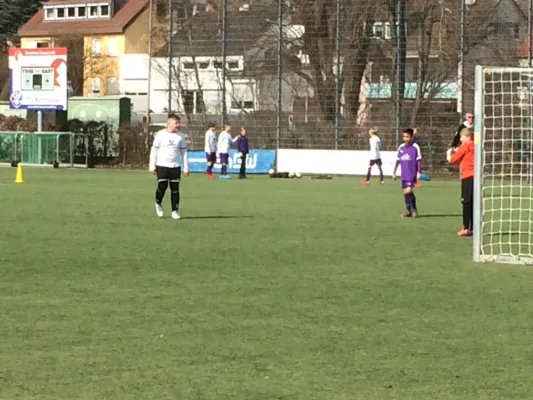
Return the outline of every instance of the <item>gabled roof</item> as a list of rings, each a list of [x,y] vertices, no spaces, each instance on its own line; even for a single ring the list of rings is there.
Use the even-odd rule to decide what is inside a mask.
[[[99,19],[97,20],[86,19],[82,20],[48,21],[44,21],[44,9],[42,8],[24,25],[20,29],[18,33],[20,37],[30,37],[87,34],[120,34],[149,6],[149,0],[130,0],[125,3],[123,7],[116,11],[112,18],[104,20]],[[71,4],[70,0],[55,1],[50,4]],[[81,3],[78,0],[77,4]]]
[[[525,18],[527,19],[529,14],[529,0],[513,0],[513,1],[518,9],[520,10],[524,17]]]
[[[213,56],[222,55],[222,18],[220,12],[202,12],[193,16],[173,37],[173,56]],[[277,8],[254,8],[247,11],[229,11],[227,15],[226,35],[226,55],[242,55],[253,46],[272,24],[277,23]],[[161,55],[167,55],[167,46],[159,51]]]

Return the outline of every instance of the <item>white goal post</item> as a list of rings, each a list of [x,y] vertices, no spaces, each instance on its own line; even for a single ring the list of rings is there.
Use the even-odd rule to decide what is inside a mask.
[[[477,66],[475,72],[475,166],[474,189],[473,261],[533,265],[533,104],[533,68],[486,67]]]

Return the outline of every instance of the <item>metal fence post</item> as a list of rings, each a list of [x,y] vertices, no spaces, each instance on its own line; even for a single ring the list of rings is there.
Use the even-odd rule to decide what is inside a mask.
[[[404,13],[405,9],[404,0],[396,0],[396,48],[396,116],[396,141],[398,145],[400,142],[400,138],[402,118],[402,111],[403,99],[405,91],[405,67],[404,63],[405,39],[405,20]]]
[[[227,117],[227,88],[226,86],[227,76],[227,19],[228,7],[227,0],[223,0],[222,9],[222,73],[222,116],[223,124],[228,124]]]
[[[282,123],[283,101],[283,87],[282,89],[283,81],[283,0],[278,0],[278,46],[277,53],[278,51],[277,70],[278,91],[277,96],[277,114],[276,137],[276,148],[279,149],[281,145],[281,127]]]
[[[172,113],[172,94],[173,66],[173,7],[172,0],[168,0],[169,19],[168,28],[169,29],[168,36],[168,97],[168,114]]]
[[[464,66],[465,52],[465,36],[466,14],[466,0],[458,0],[461,1],[460,29],[460,50],[459,57],[458,86],[458,100],[457,109],[459,116],[460,121],[462,121],[462,115],[464,111],[464,76],[465,70]]]
[[[335,150],[338,150],[339,145],[340,129],[340,114],[341,106],[340,108],[341,94],[341,66],[340,53],[341,55],[340,46],[340,0],[336,0],[335,37],[336,70],[335,79]]]
[[[153,25],[153,0],[149,0],[149,10],[148,33],[148,73],[147,92],[147,96],[146,115],[148,122],[149,127],[150,110],[151,102],[151,70],[152,64],[153,42],[153,37],[152,33]]]
[[[533,37],[532,39],[533,32],[531,32],[533,29],[533,0],[529,0],[529,10],[527,18],[527,36],[528,40],[527,53],[527,64],[529,68],[533,67],[532,61],[533,53]]]
[[[74,154],[75,138],[75,134],[72,132],[70,132],[69,139],[69,150],[70,164],[71,168],[74,168]],[[59,159],[59,155],[58,153],[58,157]]]

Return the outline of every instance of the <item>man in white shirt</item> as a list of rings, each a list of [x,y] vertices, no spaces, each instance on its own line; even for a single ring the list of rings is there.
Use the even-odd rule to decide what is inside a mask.
[[[218,150],[220,159],[221,167],[221,174],[220,179],[230,179],[230,176],[228,175],[227,168],[229,161],[229,153],[232,143],[238,138],[233,139],[231,135],[231,125],[225,123],[224,130],[219,134],[218,143]]]
[[[179,187],[182,169],[186,177],[189,175],[189,171],[187,155],[187,143],[185,135],[179,131],[181,119],[176,115],[169,115],[167,122],[167,128],[156,133],[150,155],[149,169],[151,173],[157,176],[157,185],[155,205],[157,216],[162,218],[163,214],[162,202],[166,191],[170,184],[171,196],[172,218],[176,220],[181,219],[178,213],[179,207],[180,194]]]
[[[473,128],[474,124],[474,114],[473,114],[469,112],[465,114],[465,121],[458,127],[455,135],[453,139],[452,138],[451,148],[456,149],[461,145],[460,139],[461,135],[461,131],[466,128]]]
[[[369,130],[370,140],[369,138],[370,148],[370,160],[366,178],[363,182],[363,184],[369,184],[371,176],[371,171],[374,165],[378,166],[380,177],[380,183],[384,185],[384,179],[382,167],[382,162],[380,153],[381,143],[380,139],[377,134],[377,129],[373,128]]]
[[[213,168],[216,162],[217,144],[217,140],[215,132],[215,123],[210,123],[207,130],[205,134],[205,151],[207,163],[207,167],[206,174],[209,179],[213,179]]]

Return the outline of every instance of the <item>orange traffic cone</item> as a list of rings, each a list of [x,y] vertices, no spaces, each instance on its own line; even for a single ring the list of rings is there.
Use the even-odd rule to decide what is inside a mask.
[[[18,183],[24,183],[22,164],[20,163],[17,164],[17,169],[15,181],[13,182]]]

